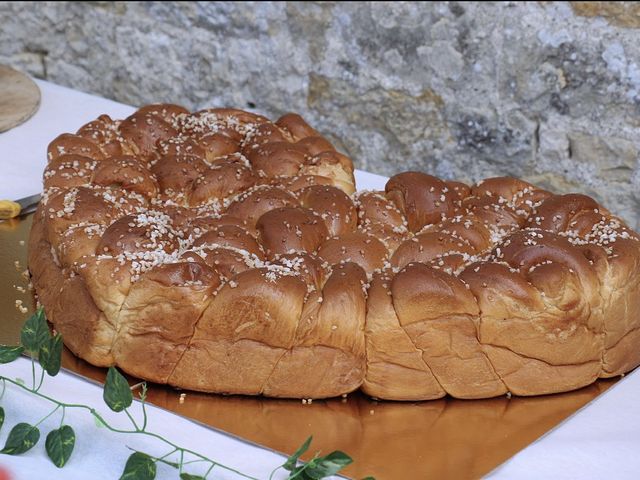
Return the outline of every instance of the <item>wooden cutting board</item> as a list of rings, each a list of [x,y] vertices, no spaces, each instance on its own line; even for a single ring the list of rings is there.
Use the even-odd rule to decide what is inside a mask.
[[[31,117],[39,108],[41,96],[39,88],[32,79],[23,73],[5,65],[0,65],[0,132],[3,132],[23,123]]]

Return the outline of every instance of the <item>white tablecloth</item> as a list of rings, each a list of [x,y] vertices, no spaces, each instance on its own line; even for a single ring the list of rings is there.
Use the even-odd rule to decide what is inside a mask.
[[[494,479],[591,478],[636,479],[640,475],[640,374],[636,372],[625,378],[593,402],[490,474]],[[83,124],[105,112],[115,118],[123,118],[133,111],[131,107],[48,83],[39,81],[42,92],[42,105],[37,114],[25,124],[0,135],[0,198],[17,199],[40,191],[42,172],[46,162],[46,146],[58,133],[75,131]],[[163,454],[156,444],[129,436],[125,438],[96,427],[92,419],[84,414],[68,414],[66,422],[74,426],[78,437],[76,451],[68,466],[61,470],[54,468],[44,454],[44,440],[32,451],[20,457],[0,456],[0,464],[13,469],[16,480],[45,478],[84,479],[118,478],[129,452],[125,444],[153,454]],[[273,453],[210,430],[151,406],[149,414],[151,428],[181,445],[211,456],[261,478],[267,477],[273,466],[282,463],[283,458]],[[11,388],[1,402],[7,412],[6,424],[0,432],[0,445],[4,444],[10,426],[17,421],[34,421],[48,413],[49,405],[35,401]],[[101,389],[62,372],[55,382],[49,382],[46,390],[65,398],[84,398],[93,405],[103,405]],[[30,379],[27,360],[0,367],[0,375]],[[385,178],[358,171],[356,177],[360,188],[380,189],[384,187]],[[176,478],[175,473],[163,466],[157,478]],[[46,421],[45,426],[56,426],[56,416]],[[220,473],[213,478],[231,478]],[[408,478],[412,469],[408,464]]]
[[[0,466],[10,470],[15,480],[74,479],[113,480],[119,478],[123,471],[127,458],[132,452],[127,446],[160,458],[172,450],[159,441],[140,435],[114,433],[103,427],[99,428],[91,415],[87,411],[67,409],[64,423],[72,426],[76,435],[76,446],[68,464],[62,469],[56,468],[47,457],[44,446],[47,432],[60,427],[61,412],[57,412],[39,426],[41,433],[40,441],[33,449],[20,456],[0,455]],[[284,457],[267,450],[214,431],[148,404],[148,430],[158,434],[181,447],[189,449],[260,479],[267,478],[273,469],[284,462]],[[61,372],[57,378],[46,378],[41,393],[67,403],[80,403],[93,406],[109,424],[117,428],[130,430],[132,425],[124,413],[117,414],[110,411],[103,401],[101,388],[73,375]],[[55,406],[9,384],[0,404],[5,409],[6,419],[0,435],[0,444],[4,445],[10,428],[20,422],[35,424],[52,411]],[[0,366],[0,375],[10,378],[21,378],[31,387],[31,366],[29,360],[22,358],[15,363]],[[158,479],[178,479],[177,470],[163,464],[158,464]],[[215,467],[209,478],[236,480],[240,477]],[[139,403],[135,402],[129,410],[138,423],[143,416]],[[185,472],[204,474],[194,463]],[[278,479],[287,478],[281,469]]]
[[[488,476],[492,479],[528,479],[532,480],[549,479],[561,480],[614,479],[640,479],[640,370],[635,370],[592,402],[580,410],[566,421],[517,454]]]

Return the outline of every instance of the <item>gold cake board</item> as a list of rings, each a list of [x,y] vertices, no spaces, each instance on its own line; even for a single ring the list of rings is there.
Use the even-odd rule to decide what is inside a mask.
[[[343,472],[354,479],[373,474],[378,480],[413,478],[463,479],[480,477],[492,470],[612,386],[617,379],[601,380],[588,387],[569,393],[526,398],[520,397],[479,400],[459,400],[448,398],[433,401],[414,403],[375,401],[359,393],[349,395],[346,399],[316,400],[307,405],[300,401],[238,396],[224,396],[181,391],[162,385],[149,385],[148,401],[159,407],[285,454],[291,454],[309,434],[314,436],[311,455],[318,450],[327,453],[336,449],[343,450],[354,458],[354,463]],[[31,216],[0,223],[0,344],[14,344],[18,342],[21,326],[33,309],[33,299],[25,273],[27,266],[27,245]],[[63,368],[95,381],[103,382],[107,370],[92,366],[65,350],[63,357]],[[16,300],[30,311],[26,314],[19,311]],[[187,393],[181,404],[180,393]]]

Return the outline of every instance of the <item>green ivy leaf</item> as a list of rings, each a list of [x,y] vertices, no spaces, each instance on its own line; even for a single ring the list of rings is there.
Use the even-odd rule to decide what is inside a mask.
[[[156,465],[152,458],[141,452],[134,452],[128,459],[126,463],[125,468],[121,477],[120,480],[153,480],[156,475]]]
[[[294,470],[297,464],[299,457],[307,451],[309,447],[313,437],[309,436],[305,442],[289,457],[288,457],[286,461],[282,466],[285,470],[292,471]]]
[[[363,480],[376,480],[375,477],[371,476],[368,476],[362,479]]]
[[[305,470],[305,472],[309,477],[318,480],[335,474],[354,461],[351,458],[343,452],[339,451],[335,451],[325,456],[315,459],[314,465],[309,465]]]
[[[62,468],[68,461],[73,451],[75,443],[75,434],[71,426],[64,425],[58,429],[51,431],[47,436],[45,444],[47,454],[52,461],[58,468]]]
[[[0,428],[1,428],[4,422],[5,418],[5,412],[3,408],[4,407],[0,407]]]
[[[40,347],[39,354],[39,361],[43,369],[51,376],[56,376],[61,368],[62,350],[63,344],[61,335],[57,334],[55,337],[51,337]]]
[[[180,479],[183,480],[205,480],[205,477],[186,473],[181,473],[180,475]]]
[[[116,368],[110,366],[106,379],[103,395],[104,400],[111,410],[116,412],[120,412],[129,407],[134,399],[128,383],[122,374],[120,374]]]
[[[33,353],[38,352],[42,346],[51,337],[44,313],[44,309],[40,308],[25,322],[21,332],[21,343],[25,349]]]
[[[175,469],[179,469],[180,467],[179,463],[173,462],[166,460],[166,458],[163,458],[162,461],[163,464],[166,464],[171,466],[175,468]],[[146,453],[141,451],[137,451],[136,453],[139,453],[153,459],[154,458],[150,455]],[[154,462],[158,462],[158,460],[154,460]]]
[[[12,455],[16,455],[21,454],[29,450],[36,445],[40,437],[40,433],[37,427],[31,425],[26,423],[19,423],[11,429],[4,448],[0,452],[1,453]]]
[[[0,345],[0,364],[4,364],[12,362],[18,358],[22,353],[24,351],[24,347],[22,345],[14,346]]]
[[[291,471],[291,472],[287,478],[287,479],[304,480],[314,480],[306,474],[305,470],[311,465],[314,464],[310,462],[306,464],[298,467],[297,467]]]

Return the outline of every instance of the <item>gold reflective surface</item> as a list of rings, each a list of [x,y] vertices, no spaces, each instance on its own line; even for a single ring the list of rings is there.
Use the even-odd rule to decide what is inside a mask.
[[[590,386],[574,392],[539,397],[464,401],[449,398],[422,403],[377,402],[358,393],[350,395],[345,399],[317,400],[308,405],[298,401],[236,396],[223,396],[180,391],[161,385],[150,385],[148,397],[149,402],[183,416],[284,453],[292,453],[309,434],[314,436],[310,455],[319,450],[325,453],[340,448],[356,460],[344,473],[354,478],[375,474],[377,480],[415,478],[449,478],[456,479],[477,478],[487,473],[532,442],[614,384],[615,380],[601,380]],[[20,288],[27,288],[28,280],[22,275],[26,268],[28,231],[32,222],[30,217],[0,223],[0,343],[10,344],[18,342],[20,327],[28,315],[17,311],[16,299],[32,311],[33,301],[30,291],[21,292]],[[106,371],[88,364],[65,350],[62,367],[93,380],[103,381]]]

